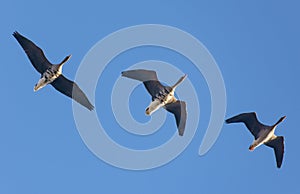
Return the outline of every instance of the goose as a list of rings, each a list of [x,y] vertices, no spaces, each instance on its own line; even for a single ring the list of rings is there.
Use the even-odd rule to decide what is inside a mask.
[[[139,69],[134,70],[122,71],[122,76],[125,77],[137,80],[142,81],[148,92],[152,97],[152,101],[145,111],[145,115],[150,115],[160,108],[162,107],[173,114],[174,114],[179,136],[183,136],[185,128],[187,116],[186,105],[184,101],[177,100],[174,95],[175,90],[178,85],[185,79],[187,75],[182,76],[172,87],[167,86],[163,86],[158,80],[156,72],[151,70]]]
[[[226,123],[234,123],[243,122],[254,137],[255,139],[251,145],[249,146],[249,150],[252,151],[259,146],[263,144],[274,149],[274,151],[276,159],[277,167],[280,168],[282,164],[284,152],[284,137],[282,136],[276,136],[274,133],[277,126],[280,123],[287,117],[285,116],[281,117],[275,124],[271,126],[265,125],[259,122],[257,118],[257,116],[255,112],[252,112],[248,113],[243,113],[233,117],[226,120]]]
[[[51,64],[45,56],[43,50],[37,46],[30,40],[23,36],[19,33],[16,30],[13,35],[21,46],[27,55],[30,61],[34,67],[41,75],[41,77],[37,83],[34,87],[34,91],[37,91],[49,84],[50,84],[57,90],[63,94],[73,99],[85,107],[90,111],[94,109],[94,107],[90,102],[84,93],[76,83],[66,78],[62,73],[62,66],[70,59],[71,55],[67,56],[63,59],[61,63],[57,64]]]

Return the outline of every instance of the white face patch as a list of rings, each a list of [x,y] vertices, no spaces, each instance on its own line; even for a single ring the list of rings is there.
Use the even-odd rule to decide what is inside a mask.
[[[36,85],[35,84],[34,91],[37,91],[42,88],[46,85],[48,85],[44,83],[46,83],[46,81],[45,77],[42,77],[42,79],[41,77]]]

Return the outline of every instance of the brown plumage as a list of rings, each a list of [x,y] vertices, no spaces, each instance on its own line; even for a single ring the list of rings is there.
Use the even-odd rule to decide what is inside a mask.
[[[65,58],[60,64],[56,65],[51,64],[45,56],[43,51],[30,40],[23,36],[17,32],[14,32],[13,35],[19,43],[27,55],[30,61],[34,67],[41,75],[41,79],[40,79],[42,86],[36,90],[40,89],[45,85],[50,84],[57,90],[67,96],[73,99],[88,109],[93,111],[94,106],[90,102],[87,97],[84,93],[79,87],[76,83],[68,79],[61,74],[61,70],[62,66],[65,62],[69,60],[70,56],[65,57]],[[47,79],[52,75],[51,79]]]

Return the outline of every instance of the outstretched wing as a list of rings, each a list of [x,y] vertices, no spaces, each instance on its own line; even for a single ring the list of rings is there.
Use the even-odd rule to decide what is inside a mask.
[[[62,75],[61,75],[51,83],[52,86],[60,92],[73,99],[85,107],[90,110],[93,110],[94,108],[94,107],[90,102],[87,97],[84,93],[75,82],[69,80]]]
[[[150,70],[139,69],[135,70],[130,70],[122,72],[122,76],[129,78],[138,80],[143,82],[147,90],[153,98],[154,97],[159,93],[159,92],[164,90],[165,88],[158,80],[156,73],[157,72]]]
[[[276,138],[264,144],[274,149],[274,151],[276,159],[277,167],[280,168],[282,164],[284,152],[284,137],[282,136],[277,136]]]
[[[32,64],[37,71],[42,74],[43,73],[52,65],[47,59],[44,54],[42,50],[31,41],[17,32],[14,32],[13,35],[19,43],[27,55]]]
[[[243,113],[233,117],[226,120],[226,123],[234,123],[243,122],[255,138],[256,139],[257,139],[259,135],[260,129],[264,127],[265,126],[258,121],[255,111],[250,113]]]
[[[186,103],[183,101],[181,101],[177,100],[176,102],[167,104],[165,106],[166,110],[174,114],[176,121],[177,126],[179,135],[182,136],[183,136],[185,129],[187,116]]]

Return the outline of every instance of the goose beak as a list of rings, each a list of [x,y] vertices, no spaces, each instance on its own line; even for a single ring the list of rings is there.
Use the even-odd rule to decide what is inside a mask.
[[[38,91],[41,87],[37,84],[34,86],[34,92]]]
[[[150,111],[148,107],[145,112],[145,114],[149,116],[150,115]]]
[[[253,151],[255,148],[255,146],[254,145],[250,145],[249,147],[249,151]]]

